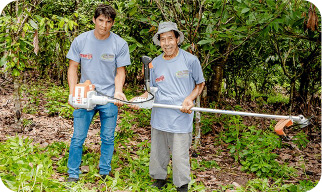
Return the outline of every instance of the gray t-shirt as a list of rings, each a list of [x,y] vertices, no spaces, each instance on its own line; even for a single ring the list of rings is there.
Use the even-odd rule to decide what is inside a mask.
[[[110,31],[110,36],[104,40],[98,40],[94,34],[94,30],[92,30],[87,32],[83,33],[76,37],[72,43],[68,53],[67,58],[72,60],[81,64],[81,76],[80,83],[90,80],[92,84],[94,84],[97,90],[105,94],[110,96],[114,96],[115,88],[115,82],[116,68],[126,66],[131,64],[130,59],[129,50],[127,42],[117,35]]]
[[[197,57],[179,48],[179,54],[174,58],[170,60],[166,60],[162,58],[163,54],[162,54],[155,58],[152,62],[153,67],[150,71],[150,79],[152,86],[157,87],[158,90],[155,96],[155,103],[175,105],[181,105],[186,97],[191,94],[196,84],[199,84],[205,81],[203,75],[200,63]],[[151,126],[156,129],[167,132],[176,133],[191,133],[193,128],[192,123],[194,114],[182,113],[180,110],[163,108],[152,108],[151,121]]]

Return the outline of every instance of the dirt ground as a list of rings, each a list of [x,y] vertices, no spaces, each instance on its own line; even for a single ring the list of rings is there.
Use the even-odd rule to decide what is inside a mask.
[[[26,114],[22,114],[21,118],[31,120],[33,123],[24,128],[23,132],[19,133],[13,129],[14,121],[14,106],[12,100],[12,86],[7,85],[0,88],[0,142],[6,140],[6,136],[13,136],[18,135],[22,137],[28,137],[32,139],[34,143],[38,143],[43,147],[57,141],[69,143],[73,132],[72,120],[67,120],[60,117],[49,117],[44,111],[34,115]],[[195,157],[198,161],[205,160],[209,161],[214,159],[221,169],[214,168],[203,171],[193,171],[196,176],[196,180],[202,182],[209,190],[220,189],[224,185],[244,186],[248,180],[256,178],[256,175],[243,172],[239,163],[234,160],[225,144],[214,146],[213,142],[215,138],[213,134],[209,134],[201,137],[201,145],[198,150],[199,155]],[[310,141],[306,149],[300,150],[291,142],[286,142],[291,147],[279,149],[278,153],[279,155],[278,162],[282,163],[287,161],[289,165],[295,167],[298,171],[298,177],[285,181],[287,183],[297,183],[302,180],[310,180],[315,181],[320,179],[321,173],[321,134],[318,132],[309,132]],[[96,121],[90,128],[85,144],[89,148],[95,151],[99,151],[99,125]],[[137,137],[132,139],[140,142],[150,138],[150,127],[138,128],[132,129]],[[305,159],[305,171],[300,167],[303,167],[303,159]],[[213,129],[216,129],[215,124]]]

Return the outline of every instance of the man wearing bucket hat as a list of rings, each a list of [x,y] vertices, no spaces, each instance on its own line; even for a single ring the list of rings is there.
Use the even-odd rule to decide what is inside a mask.
[[[150,175],[155,181],[152,185],[160,189],[166,185],[167,171],[167,167],[170,160],[170,152],[172,152],[173,182],[178,191],[188,191],[188,184],[191,180],[190,175],[189,150],[192,142],[192,133],[193,127],[192,125],[194,113],[190,110],[194,105],[194,101],[201,92],[205,84],[203,75],[200,63],[197,57],[179,48],[179,46],[184,40],[184,36],[182,32],[178,30],[177,25],[172,22],[163,22],[159,24],[158,32],[153,37],[153,42],[157,45],[161,46],[163,53],[157,57],[153,59],[150,71],[150,80],[153,87],[159,88],[155,95],[155,102],[161,104],[182,105],[181,110],[162,108],[152,108],[151,119],[151,148],[149,168]],[[147,97],[147,92],[141,96]],[[135,109],[139,109],[135,106],[131,107]]]

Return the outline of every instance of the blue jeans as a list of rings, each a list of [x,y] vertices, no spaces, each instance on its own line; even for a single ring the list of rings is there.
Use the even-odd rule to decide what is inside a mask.
[[[100,135],[102,143],[101,146],[101,153],[99,165],[99,174],[104,175],[108,175],[111,170],[111,162],[114,149],[114,135],[116,124],[118,109],[113,103],[109,103],[105,105],[98,105],[92,110],[88,111],[85,109],[78,109],[74,110],[73,114],[74,118],[74,132],[71,141],[69,153],[68,164],[67,163],[69,177],[75,178],[79,178],[80,170],[79,168],[81,163],[83,144],[87,136],[88,130],[94,115],[99,111],[101,126]]]

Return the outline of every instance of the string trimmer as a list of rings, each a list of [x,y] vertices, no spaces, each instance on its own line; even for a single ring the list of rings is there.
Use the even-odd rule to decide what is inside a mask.
[[[105,95],[95,90],[95,86],[88,80],[83,83],[77,84],[74,89],[72,101],[72,105],[77,108],[83,108],[88,110],[92,110],[97,105],[104,105],[108,103],[114,103],[117,99],[110,96]],[[215,109],[194,107],[190,111],[195,111],[212,113],[216,113],[232,115],[236,115],[258,117],[274,119],[280,119],[280,121],[276,124],[275,128],[275,132],[279,135],[286,136],[283,130],[286,127],[293,125],[293,122],[297,123],[301,128],[305,127],[310,124],[310,121],[303,116],[304,115],[292,116],[275,115],[254,113],[235,111]],[[180,110],[182,106],[162,104],[154,103],[154,96],[158,89],[157,87],[150,87],[149,66],[152,60],[150,57],[144,56],[141,59],[144,65],[144,81],[146,89],[148,93],[148,98],[138,98],[132,102],[120,100],[126,104],[136,105],[141,108],[150,109],[154,107],[163,108],[176,109]]]

